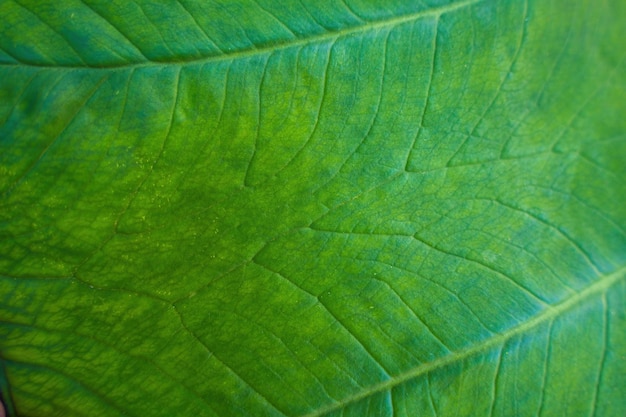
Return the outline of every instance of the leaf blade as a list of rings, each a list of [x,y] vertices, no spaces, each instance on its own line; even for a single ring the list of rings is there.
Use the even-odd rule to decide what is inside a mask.
[[[463,398],[486,398],[457,410],[463,415],[552,414],[584,415],[597,411],[618,414],[624,405],[612,386],[623,378],[609,346],[621,352],[620,325],[610,326],[623,301],[624,215],[623,125],[619,95],[624,89],[624,58],[606,48],[619,44],[617,25],[596,25],[602,18],[616,23],[624,17],[607,6],[593,9],[581,2],[565,17],[548,21],[560,5],[529,2],[458,2],[406,13],[392,1],[388,10],[357,4],[344,5],[333,31],[311,25],[302,35],[280,14],[241,21],[237,49],[222,56],[207,40],[204,6],[187,1],[159,11],[139,1],[127,17],[140,16],[155,49],[140,52],[156,62],[146,63],[127,41],[115,59],[106,50],[87,56],[56,12],[27,4],[48,28],[71,41],[42,43],[60,61],[35,58],[27,41],[23,46],[29,65],[6,64],[0,70],[20,81],[0,83],[2,96],[11,99],[0,107],[3,142],[2,236],[7,257],[0,261],[3,294],[2,359],[22,413],[84,413],[87,408],[110,414],[158,415],[163,412],[204,415],[351,415],[409,415],[418,410],[453,416]],[[581,334],[590,355],[576,349],[575,358],[594,367],[577,366],[568,382],[565,349],[583,330],[599,322],[608,329]],[[184,15],[192,41],[178,45],[175,30],[163,24],[168,13]],[[27,378],[31,374],[58,396],[47,404]],[[83,384],[97,393],[84,409],[72,388]],[[545,385],[545,392],[526,394],[518,386]],[[279,33],[304,37],[281,44]],[[528,346],[545,347],[545,356],[535,355]],[[258,22],[267,22],[266,32],[255,33]],[[607,302],[596,299],[610,284]],[[57,352],[64,342],[70,358]],[[601,381],[593,386],[573,381]],[[514,392],[511,403],[502,392]]]

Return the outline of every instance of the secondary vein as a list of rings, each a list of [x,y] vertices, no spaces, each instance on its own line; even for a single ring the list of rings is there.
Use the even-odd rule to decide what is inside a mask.
[[[597,295],[602,294],[612,286],[626,277],[626,266],[603,277],[585,289],[557,304],[548,307],[539,314],[527,321],[470,347],[439,358],[431,362],[425,363],[408,370],[389,379],[373,385],[360,392],[345,398],[338,402],[319,409],[301,417],[320,417],[374,395],[391,389],[409,381],[428,374],[435,370],[465,359],[500,345],[518,335],[523,334],[543,324],[552,320],[590,298]]]
[[[79,65],[43,65],[22,62],[16,63],[0,63],[0,67],[33,67],[59,69],[74,69],[110,70],[134,67],[142,67],[176,65],[189,65],[246,58],[252,56],[271,53],[280,50],[320,43],[369,31],[380,30],[429,17],[438,17],[444,14],[479,3],[485,0],[464,0],[450,4],[391,18],[367,22],[363,24],[334,31],[325,32],[307,37],[259,47],[243,49],[219,55],[213,55],[202,57],[193,57],[188,59],[165,61],[154,61],[150,60],[144,61],[101,66]]]

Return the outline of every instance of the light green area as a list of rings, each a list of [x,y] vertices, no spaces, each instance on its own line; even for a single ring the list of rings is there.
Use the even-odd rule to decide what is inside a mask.
[[[373,417],[408,416],[626,416],[626,2],[576,0],[278,1],[0,0],[0,392],[11,416],[368,416]]]

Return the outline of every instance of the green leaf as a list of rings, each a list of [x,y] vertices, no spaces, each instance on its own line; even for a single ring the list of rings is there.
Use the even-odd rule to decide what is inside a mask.
[[[626,2],[577,0],[273,1],[265,0],[205,1],[0,0],[0,388],[10,416],[626,416],[626,59]]]

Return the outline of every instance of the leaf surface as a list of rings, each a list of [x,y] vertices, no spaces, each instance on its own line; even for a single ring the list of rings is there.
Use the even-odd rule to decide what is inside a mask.
[[[626,166],[626,64],[624,51],[626,3],[620,2],[505,0],[358,1],[133,1],[0,1],[0,313],[0,387],[10,416],[621,416],[626,415]]]

